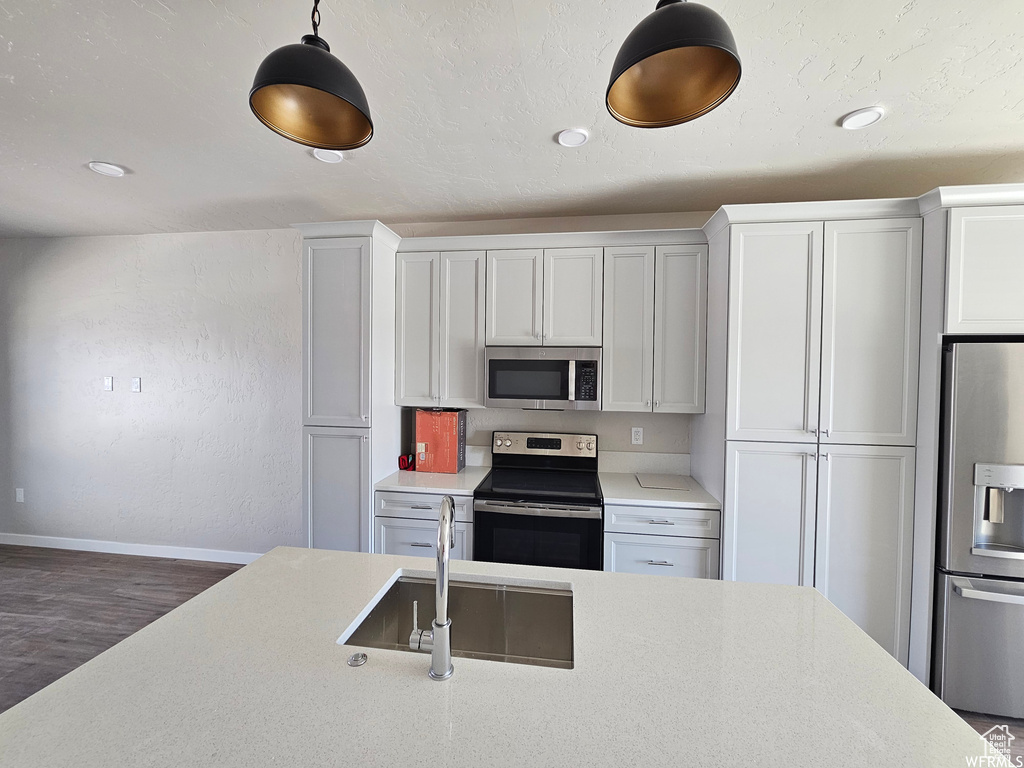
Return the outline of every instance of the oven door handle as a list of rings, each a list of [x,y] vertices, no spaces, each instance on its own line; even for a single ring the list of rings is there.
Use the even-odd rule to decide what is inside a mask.
[[[964,598],[1015,605],[1024,606],[1024,594],[991,590],[976,589],[970,580],[957,578],[951,579],[953,588],[956,594]]]
[[[474,511],[540,517],[567,518],[598,519],[603,518],[602,507],[572,506],[549,506],[474,500]]]

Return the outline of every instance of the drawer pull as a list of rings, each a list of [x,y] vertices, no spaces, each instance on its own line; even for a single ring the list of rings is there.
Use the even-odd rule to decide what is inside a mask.
[[[674,564],[668,561],[660,560],[648,560],[646,565],[657,566],[665,566],[674,567]]]
[[[433,506],[427,505],[411,505],[410,509],[423,510],[431,510]]]
[[[674,521],[667,520],[649,519],[647,524],[666,525],[674,525]]]
[[[433,545],[428,543],[411,543],[410,547],[423,548],[433,548]]]

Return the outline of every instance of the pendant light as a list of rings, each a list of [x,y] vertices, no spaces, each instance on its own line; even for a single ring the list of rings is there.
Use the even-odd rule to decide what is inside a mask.
[[[291,140],[311,147],[338,150],[353,149],[364,145],[372,139],[373,129],[366,97],[356,77],[342,62],[331,54],[328,44],[317,35],[320,18],[318,7],[319,0],[314,0],[311,17],[313,34],[303,36],[300,43],[279,48],[268,55],[257,70],[249,97],[249,104],[256,117],[272,130]]]
[[[641,21],[625,40],[615,60],[606,96],[606,106],[614,118],[628,125],[645,128],[667,127],[695,119],[714,109],[728,98],[739,84],[741,68],[734,37],[725,21],[710,8],[684,0],[659,0],[655,11]]]

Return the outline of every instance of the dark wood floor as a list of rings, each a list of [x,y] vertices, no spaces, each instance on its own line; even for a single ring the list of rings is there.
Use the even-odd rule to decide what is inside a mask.
[[[15,546],[0,545],[0,713],[11,707],[117,643],[242,567],[237,565]]]

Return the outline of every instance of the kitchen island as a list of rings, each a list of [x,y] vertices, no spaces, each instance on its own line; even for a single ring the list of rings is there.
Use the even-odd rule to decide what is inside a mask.
[[[351,668],[345,662],[356,649],[335,642],[398,569],[423,570],[423,559],[279,547],[0,716],[0,766],[19,766],[314,766],[633,766],[965,766],[965,756],[983,754],[983,744],[973,730],[814,589],[452,561],[452,580],[463,574],[572,583],[574,623],[574,669],[560,669],[456,657],[454,677],[439,683],[428,679],[429,655],[369,648],[367,664]]]

